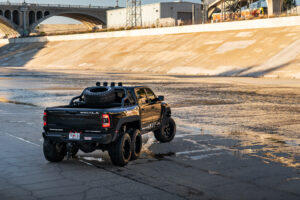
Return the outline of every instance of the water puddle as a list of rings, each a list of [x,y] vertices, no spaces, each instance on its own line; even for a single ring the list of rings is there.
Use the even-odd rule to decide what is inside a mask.
[[[204,130],[204,129],[200,127],[196,127],[198,126],[194,124],[190,124],[183,122],[181,121],[183,120],[177,119],[175,117],[175,119],[177,126],[177,133],[179,134],[176,134],[175,138],[182,138],[190,136],[208,135],[212,135],[212,132],[208,130]]]
[[[210,106],[219,105],[236,104],[238,102],[228,101],[220,100],[214,99],[216,100],[206,99],[192,99],[186,100],[188,99],[183,99],[179,102],[177,102],[170,105],[174,108],[177,108],[190,107],[190,105],[196,106],[199,105],[206,105]]]
[[[288,178],[285,180],[290,181],[300,180],[300,177],[290,177],[292,178]]]
[[[234,138],[240,141],[238,145],[236,145],[234,154],[238,156],[245,154],[253,156],[258,157],[268,162],[273,162],[280,163],[286,166],[294,168],[300,168],[299,152],[300,152],[300,139],[292,139],[285,136],[266,133],[249,132],[231,135]]]
[[[158,93],[166,96],[166,102],[170,102],[177,126],[177,134],[173,142],[166,144],[161,144],[156,141],[152,133],[143,135],[143,153],[150,158],[160,159],[171,158],[198,160],[209,158],[228,152],[233,152],[237,156],[248,155],[261,157],[266,162],[278,162],[291,167],[299,167],[300,140],[294,139],[299,137],[297,127],[288,122],[297,120],[299,115],[292,115],[293,111],[299,109],[299,98],[293,94],[289,96],[280,94],[268,89],[269,93],[256,93],[257,87],[247,86],[216,82],[216,80],[207,82],[203,79],[191,79],[192,77],[183,78],[177,77],[171,79],[165,76],[157,77],[151,75],[129,74],[104,74],[98,75],[72,74],[48,73],[9,70],[0,73],[0,102],[32,106],[55,106],[68,103],[71,98],[81,92],[82,88],[94,85],[96,81],[116,81],[121,80],[128,85],[146,85],[152,88]],[[95,153],[95,157],[80,157],[81,161],[103,162],[107,157],[99,158]],[[282,112],[277,118],[284,117],[286,122],[280,127],[272,115]],[[232,126],[238,126],[237,131],[228,131]],[[287,130],[293,130],[284,132],[285,128],[291,125]],[[264,120],[265,126],[258,120]],[[299,90],[293,89],[297,95]],[[235,105],[241,102],[245,104]],[[267,118],[259,118],[264,115]],[[281,131],[281,135],[275,135]],[[245,128],[240,131],[239,127]],[[266,134],[268,131],[273,134]],[[289,106],[281,107],[289,104]]]

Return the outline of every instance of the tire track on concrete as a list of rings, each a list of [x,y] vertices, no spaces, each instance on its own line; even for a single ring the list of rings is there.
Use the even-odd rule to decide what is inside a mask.
[[[114,169],[112,168],[110,169],[106,167],[98,165],[98,163],[92,162],[83,161],[85,163],[91,165],[92,165],[97,168],[101,169],[119,176],[130,180],[140,184],[147,185],[145,186],[151,187],[158,190],[169,194],[174,196],[174,195],[180,198],[181,199],[187,199],[185,200],[192,199],[196,199],[200,197],[197,195],[192,198],[187,198],[187,195],[183,194],[179,194],[174,191],[170,192],[170,191],[160,187],[155,184],[147,183],[147,182],[146,178],[145,181],[141,180],[140,177],[131,176],[131,174],[124,174],[120,168]],[[182,185],[177,185],[179,186],[186,189],[188,193],[193,194],[201,194],[202,196],[203,192],[201,191],[196,191],[195,189]],[[82,161],[81,159],[78,160],[82,162]],[[157,161],[159,161],[158,159]]]
[[[134,170],[128,170],[124,171],[120,168],[108,168],[104,166],[98,165],[100,164],[95,161],[89,161],[91,162],[84,161],[84,163],[88,163],[96,167],[97,168],[101,169],[130,180],[140,184],[142,184],[172,195],[174,195],[182,199],[187,199],[185,200],[194,199],[198,199],[200,198],[214,200],[214,198],[210,197],[204,196],[204,192],[202,191],[197,190],[188,186],[177,183],[172,182],[172,183],[167,185],[176,190],[171,191],[157,185],[160,185],[155,182],[156,181],[152,182],[148,180],[149,176],[146,174],[141,173],[139,174],[145,177],[145,179],[143,179],[139,176],[134,175],[129,172],[136,171]],[[156,159],[148,162],[157,162],[162,161],[159,159]],[[173,160],[171,159],[164,158],[165,161],[173,162]],[[174,164],[178,164],[175,161]],[[82,161],[81,159],[78,160]]]
[[[148,184],[143,181],[137,179],[129,176],[130,175],[125,175],[117,171],[112,170],[105,167],[100,166],[90,161],[89,162],[81,159],[78,159],[78,161],[87,165],[102,169],[106,171],[124,178],[134,181],[134,182],[148,186],[163,192],[165,192],[171,195],[175,195],[181,198],[182,199],[186,199],[185,196],[181,195],[177,195],[171,192],[170,192],[152,184]],[[20,137],[18,137],[8,133],[5,133],[5,135],[6,135],[13,138],[18,140],[35,146],[39,147],[42,145],[37,144]],[[196,191],[191,191],[194,192]]]

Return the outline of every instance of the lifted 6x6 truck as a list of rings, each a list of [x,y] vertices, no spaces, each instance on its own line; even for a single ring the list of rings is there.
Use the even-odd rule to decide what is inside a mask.
[[[112,163],[119,166],[125,166],[130,160],[134,160],[138,158],[142,149],[142,134],[153,131],[156,139],[162,143],[171,142],[176,133],[176,125],[174,121],[171,117],[171,110],[169,105],[163,102],[165,97],[161,96],[157,97],[151,89],[147,87],[125,87],[119,82],[117,87],[113,82],[109,87],[106,81],[101,87],[98,81],[95,87],[90,87],[85,89],[80,96],[75,97],[70,101],[69,105],[56,107],[47,108],[44,112],[44,133],[43,131],[44,142],[43,149],[45,158],[51,162],[59,162],[63,160],[66,155],[69,158],[75,156],[79,149],[85,153],[89,153],[99,149],[104,151],[108,150]]]

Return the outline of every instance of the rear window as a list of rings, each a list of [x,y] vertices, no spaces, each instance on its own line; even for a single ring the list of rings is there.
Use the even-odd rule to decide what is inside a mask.
[[[135,104],[135,100],[133,96],[131,91],[127,91],[128,99],[130,103],[130,104],[134,105]]]
[[[125,97],[125,93],[123,89],[117,89],[119,90],[115,90],[116,94],[116,98],[115,101],[119,103],[121,103],[123,98]]]
[[[136,103],[134,98],[133,97],[132,92],[129,90],[127,90],[127,94],[128,98],[127,99],[126,98],[124,102],[126,106],[135,105],[135,103]],[[122,89],[118,89],[120,90],[116,90],[116,100],[114,100],[118,103],[122,103],[123,98],[126,96],[124,90]]]

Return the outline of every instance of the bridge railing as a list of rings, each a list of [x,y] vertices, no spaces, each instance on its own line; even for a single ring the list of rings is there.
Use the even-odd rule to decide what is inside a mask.
[[[40,7],[45,7],[66,8],[87,8],[100,9],[104,9],[113,8],[111,7],[100,6],[84,5],[74,5],[58,4],[40,4],[24,3],[16,3],[4,2],[0,2],[0,5],[13,6],[23,6]]]

